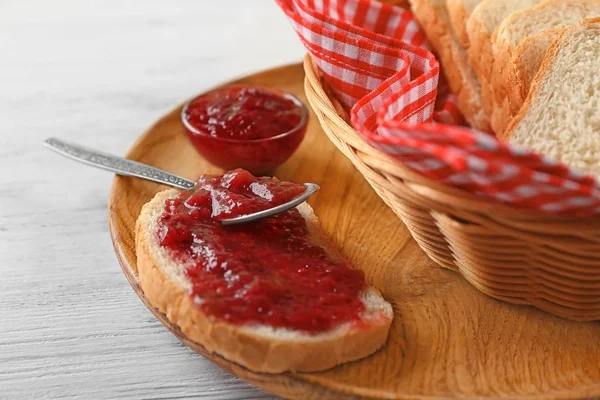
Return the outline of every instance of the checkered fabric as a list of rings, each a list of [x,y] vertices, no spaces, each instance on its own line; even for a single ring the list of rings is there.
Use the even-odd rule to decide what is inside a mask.
[[[402,8],[367,0],[276,0],[314,60],[337,98],[350,112],[352,125],[372,145],[428,178],[470,191],[475,194],[523,208],[541,210],[546,212],[582,216],[600,215],[600,182],[533,152],[501,141],[496,138],[461,125],[463,121],[456,104],[456,97],[449,92],[438,62],[430,51],[425,35],[410,12]]]

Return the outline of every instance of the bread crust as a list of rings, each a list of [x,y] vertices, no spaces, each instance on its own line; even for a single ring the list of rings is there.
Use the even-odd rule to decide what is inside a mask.
[[[560,35],[564,29],[551,29],[530,37],[517,46],[509,66],[508,75],[509,100],[511,116],[516,115],[521,108],[529,92],[531,84],[541,65],[547,51],[550,46]]]
[[[500,111],[496,107],[493,78],[497,76],[494,72],[496,57],[493,44],[496,39],[498,29],[503,21],[512,14],[536,6],[544,0],[483,0],[473,11],[467,23],[467,29],[470,45],[468,49],[469,61],[481,85],[482,101],[483,110],[490,116],[490,122],[493,131],[497,133],[498,128],[505,120],[507,113],[503,106],[502,102],[499,102]]]
[[[137,266],[141,287],[145,296],[153,306],[166,315],[169,321],[178,326],[189,339],[204,346],[208,351],[216,353],[251,370],[258,372],[278,373],[288,371],[318,371],[327,369],[341,363],[356,360],[372,354],[385,344],[392,319],[391,306],[386,317],[382,313],[379,318],[369,319],[368,324],[357,327],[336,328],[336,332],[312,336],[276,337],[257,332],[254,328],[242,325],[234,325],[211,317],[202,312],[200,308],[194,304],[193,299],[181,285],[169,278],[163,270],[156,248],[157,244],[156,233],[148,228],[152,212],[159,206],[161,211],[165,200],[176,195],[178,190],[168,190],[159,193],[143,207],[136,223],[136,242]]]
[[[466,24],[469,16],[464,6],[464,0],[447,0],[447,8],[450,20],[455,34],[458,41],[465,49],[469,47],[469,38],[466,27]]]
[[[411,7],[416,18],[421,26],[425,31],[430,42],[438,55],[451,90],[458,97],[458,105],[469,124],[475,128],[487,132],[491,131],[489,117],[482,108],[480,86],[467,61],[466,53],[455,38],[451,28],[446,8],[445,0],[411,0]]]
[[[565,29],[549,29],[538,34],[532,35],[519,44],[512,53],[509,61],[505,66],[503,72],[503,81],[502,85],[496,84],[494,88],[506,89],[506,93],[501,99],[496,96],[495,103],[497,110],[494,111],[492,118],[492,126],[494,130],[499,137],[505,137],[505,131],[512,120],[522,107],[530,88],[532,82],[535,75],[539,69],[547,50],[551,44]],[[541,54],[533,54],[537,52]]]
[[[562,30],[558,37],[550,46],[547,51],[543,61],[530,87],[529,93],[522,107],[513,119],[512,119],[503,135],[503,139],[510,140],[514,133],[517,126],[529,110],[536,98],[537,93],[539,90],[551,68],[555,57],[558,53],[561,47],[563,38],[571,32],[581,29],[582,26],[592,25],[600,23],[600,17],[586,20],[581,23],[566,29]]]
[[[469,38],[468,58],[472,68],[481,86],[481,102],[483,110],[490,116],[493,110],[492,106],[493,102],[489,100],[493,98],[493,93],[491,90],[491,84],[489,80],[491,73],[491,68],[493,61],[493,56],[491,42],[492,33],[488,32],[484,22],[478,19],[474,13],[467,23],[467,30]]]
[[[508,95],[508,68],[509,62],[512,56],[512,50],[505,40],[498,33],[497,29],[492,37],[492,48],[493,60],[490,79],[490,87],[493,94],[487,101],[491,104],[492,111],[491,120],[492,129],[496,135],[500,137],[504,134],[506,126],[510,120],[510,105]],[[521,13],[527,10],[521,10],[514,13]]]
[[[514,50],[505,36],[503,32],[509,30],[512,22],[517,21],[524,16],[531,14],[531,8],[519,9],[513,13],[503,21],[492,35],[492,55],[493,61],[489,78],[492,96],[485,99],[486,107],[492,107],[491,125],[493,130],[498,137],[503,137],[507,126],[511,119],[511,110],[508,91],[509,91],[508,83],[510,74],[510,61],[513,55]],[[541,4],[540,8],[545,7]]]
[[[410,7],[408,3],[408,0],[376,0],[378,1],[385,4],[388,4],[400,7],[405,9],[409,9]]]
[[[510,111],[510,106],[508,96],[504,96],[503,100],[494,102],[492,115],[491,118],[491,126],[493,131],[497,137],[502,138],[504,137],[507,125],[512,119],[512,115]]]

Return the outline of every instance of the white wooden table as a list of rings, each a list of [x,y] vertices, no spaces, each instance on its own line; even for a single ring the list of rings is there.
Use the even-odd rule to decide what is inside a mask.
[[[107,226],[107,198],[112,175],[68,161],[42,148],[40,141],[53,135],[120,155],[150,123],[182,100],[217,83],[245,73],[300,60],[304,50],[274,0],[83,1],[75,0],[2,0],[0,8],[0,398],[171,398],[260,399],[272,397],[225,373],[184,346],[157,321],[132,292],[114,256]]]

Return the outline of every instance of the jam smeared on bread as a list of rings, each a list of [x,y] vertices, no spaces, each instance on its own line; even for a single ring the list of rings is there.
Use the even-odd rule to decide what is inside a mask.
[[[237,283],[234,272],[212,270],[214,276],[209,275],[209,271],[196,270],[214,281],[213,287],[188,273],[198,266],[198,255],[189,255],[193,240],[199,245],[204,239],[200,230],[194,232],[196,236],[192,241],[186,235],[169,245],[162,245],[159,232],[164,230],[165,205],[171,200],[182,198],[182,192],[171,189],[159,193],[143,207],[136,223],[136,264],[140,285],[147,301],[160,312],[191,341],[201,344],[204,348],[253,371],[273,373],[288,371],[318,371],[327,369],[341,363],[359,359],[372,354],[385,344],[393,318],[393,310],[376,289],[362,284],[363,276],[361,272],[351,270],[338,258],[336,249],[329,244],[318,226],[317,218],[309,205],[304,203],[282,218],[294,221],[298,227],[289,232],[286,225],[265,221],[273,228],[284,227],[276,239],[282,248],[286,237],[308,231],[308,235],[303,237],[313,254],[322,254],[323,262],[334,264],[333,268],[318,269],[311,265],[302,272],[290,268],[298,259],[291,259],[288,247],[278,254],[270,252],[272,257],[280,257],[274,269],[260,269],[260,264],[254,263],[256,281],[247,286],[255,292],[240,292],[241,298],[232,297],[231,293]],[[238,240],[245,237],[250,241],[245,245],[239,240],[234,245],[243,246],[245,258],[248,249],[256,253],[257,248],[251,248],[259,239],[250,236],[253,231],[242,231],[251,227],[237,227]],[[278,310],[285,327],[274,327],[271,321],[256,322],[271,310]],[[266,304],[274,299],[278,300],[268,308],[255,309],[248,315],[242,313],[249,305]],[[317,330],[312,321],[320,315],[323,323],[332,329]],[[339,294],[343,281],[349,290],[342,293],[350,303],[344,304]],[[224,319],[226,313],[246,318],[246,322]],[[315,329],[307,331],[295,328],[307,322]],[[264,287],[277,289],[265,296],[259,296]],[[223,261],[221,253],[212,255],[206,253],[205,257]],[[207,233],[221,224],[207,225]],[[220,317],[210,314],[212,310],[222,313]],[[291,242],[290,246],[298,251],[297,243]],[[354,297],[349,293],[355,290],[360,290]],[[209,310],[208,303],[218,308]],[[240,269],[238,274],[243,276],[245,270]],[[304,225],[297,219],[299,215],[304,221]],[[235,301],[240,301],[241,307],[236,307]],[[297,320],[287,321],[293,315]],[[305,257],[304,251],[298,257]]]
[[[205,314],[236,324],[256,324],[287,328],[313,333],[325,332],[343,323],[359,321],[365,306],[359,295],[365,286],[362,271],[350,268],[346,263],[332,256],[312,238],[305,219],[298,210],[293,209],[259,222],[234,226],[223,226],[218,220],[224,217],[233,217],[277,205],[296,197],[304,191],[304,186],[280,181],[275,178],[258,178],[243,170],[234,170],[222,176],[202,176],[193,190],[181,192],[177,197],[166,200],[158,226],[160,245],[168,249],[187,266],[186,275],[191,282],[191,296]]]

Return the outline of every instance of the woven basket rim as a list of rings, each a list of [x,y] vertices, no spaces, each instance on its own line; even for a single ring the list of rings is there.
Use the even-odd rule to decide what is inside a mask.
[[[533,221],[539,222],[544,221],[550,224],[569,225],[571,229],[577,225],[582,225],[589,229],[592,223],[598,230],[600,226],[600,218],[563,215],[547,213],[538,210],[519,208],[499,201],[478,196],[465,190],[447,185],[430,179],[407,167],[391,156],[369,145],[361,136],[339,113],[342,108],[335,98],[330,97],[323,87],[320,71],[309,53],[307,53],[304,60],[304,67],[308,84],[306,88],[313,91],[320,104],[310,104],[319,107],[319,111],[325,114],[333,124],[343,127],[346,131],[353,131],[356,137],[351,139],[351,144],[345,143],[354,148],[362,163],[366,159],[377,163],[377,169],[385,172],[397,179],[402,179],[406,185],[423,196],[440,205],[479,214],[486,215],[492,214],[496,216],[508,217],[512,220]]]

